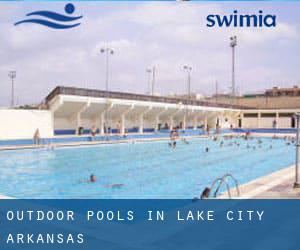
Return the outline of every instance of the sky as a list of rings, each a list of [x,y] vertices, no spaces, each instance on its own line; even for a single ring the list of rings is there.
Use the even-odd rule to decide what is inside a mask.
[[[27,13],[38,10],[48,10],[64,13],[64,7],[67,2],[44,3],[32,2],[0,2],[0,106],[9,106],[11,86],[8,74],[9,70],[16,70],[17,74],[15,91],[17,104],[40,103],[52,89],[59,85],[99,89],[105,89],[105,56],[99,52],[104,45],[114,49],[115,54],[110,56],[109,73],[109,89],[113,91],[144,93],[148,92],[147,68],[156,66],[155,92],[161,94],[186,93],[186,73],[183,69],[184,64],[191,66],[191,86],[192,92],[208,95],[214,94],[217,80],[220,93],[230,92],[231,82],[231,50],[229,46],[229,37],[235,34],[238,38],[238,44],[236,48],[236,84],[239,93],[259,92],[274,86],[291,86],[300,84],[299,55],[300,49],[300,2],[275,3],[267,2],[232,3],[228,2],[123,2],[85,2],[75,3],[76,9],[73,15],[84,15],[80,26],[67,30],[55,30],[33,24],[13,25],[17,21],[24,19]],[[206,17],[210,14],[230,14],[235,10],[243,14],[256,14],[260,9],[266,14],[277,14],[277,28],[206,28]]]

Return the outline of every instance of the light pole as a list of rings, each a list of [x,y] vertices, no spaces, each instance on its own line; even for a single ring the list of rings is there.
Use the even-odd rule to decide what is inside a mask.
[[[151,78],[152,70],[153,69],[149,68],[145,71],[147,72],[148,82],[148,89],[147,94],[150,95],[151,93]]]
[[[236,93],[235,92],[235,48],[237,45],[237,38],[236,36],[232,36],[231,38],[230,36],[230,46],[232,49],[232,97],[234,98]]]
[[[216,81],[215,84],[215,100],[217,104],[218,101],[218,81]]]
[[[295,179],[294,188],[300,188],[299,171],[299,158],[300,144],[299,140],[300,128],[300,113],[296,113],[294,116],[294,117],[296,121],[297,130],[296,137],[296,145],[295,143],[296,148],[296,152],[295,167]]]
[[[16,77],[16,71],[10,71],[8,75],[11,79],[11,107],[14,107],[15,103],[14,98],[15,93],[14,92],[14,80]]]
[[[191,96],[191,75],[192,67],[187,65],[184,65],[183,69],[187,72],[187,86],[188,96],[188,100],[190,100]]]
[[[108,90],[109,92],[109,56],[114,54],[115,53],[113,49],[108,47],[107,47],[100,49],[100,52],[105,54],[105,62],[106,66],[105,81],[106,99],[106,104],[105,121],[105,127],[104,125],[106,131],[105,131],[108,135],[108,108],[109,104],[108,102],[109,94]]]
[[[153,66],[152,71],[152,88],[151,93],[152,91],[152,97],[154,94],[154,90],[155,82],[156,70],[155,66]]]
[[[151,73],[152,75],[151,91],[151,93],[152,97],[154,95],[154,91],[155,81],[156,69],[154,65],[152,68],[149,68],[146,70],[148,74],[148,78],[149,90],[149,95],[150,93],[150,83]]]
[[[186,106],[185,123],[185,128],[186,126],[186,121],[188,113],[188,105],[190,104],[191,94],[191,75],[192,67],[187,65],[184,65],[183,68],[187,73],[187,93],[188,91],[187,95]]]
[[[109,79],[108,80],[109,76],[109,55],[113,55],[115,53],[113,49],[108,47],[105,47],[100,50],[101,53],[105,53],[106,61],[106,73],[105,86],[107,93],[109,89],[108,83]]]

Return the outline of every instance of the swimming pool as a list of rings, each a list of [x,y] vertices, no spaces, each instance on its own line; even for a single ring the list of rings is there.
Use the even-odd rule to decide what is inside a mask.
[[[261,138],[262,142],[260,149],[256,139],[248,140],[240,139],[224,140],[224,146],[220,148],[220,140],[216,141],[202,138],[189,140],[190,145],[179,140],[175,149],[169,147],[167,141],[92,146],[49,149],[6,151],[0,151],[0,193],[18,198],[192,198],[199,195],[203,188],[210,185],[215,178],[227,173],[233,174],[238,180],[242,184],[293,164],[294,160],[294,145],[289,145],[282,139]],[[93,172],[97,178],[97,183],[89,183],[85,182]],[[119,188],[112,188],[110,184],[125,184]],[[205,152],[205,147],[209,147],[209,153]]]

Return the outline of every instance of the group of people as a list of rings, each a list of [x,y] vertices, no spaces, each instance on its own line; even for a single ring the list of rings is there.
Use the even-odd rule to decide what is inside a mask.
[[[120,135],[121,136],[125,137],[127,136],[126,133],[122,133],[122,128],[121,123],[119,120],[116,125],[116,134]],[[91,140],[95,140],[94,139],[99,131],[95,125],[93,125],[90,129]],[[111,134],[112,132],[112,131],[111,127],[107,127],[107,126],[104,122],[103,126],[103,130],[104,134]],[[83,134],[84,130],[83,127],[81,127],[77,130],[79,131],[78,133],[79,135]]]
[[[176,140],[179,139],[179,133],[177,128],[173,128],[170,132],[170,142],[168,143],[169,147],[176,148],[177,142]],[[184,144],[189,145],[190,143],[186,138],[182,138],[181,140]]]
[[[238,138],[237,139],[241,138],[244,140],[249,141],[247,140],[254,141],[251,146],[250,142],[246,144],[246,148],[249,149],[253,148],[252,149],[254,150],[258,148],[264,148],[262,147],[266,144],[263,140],[259,139],[255,139],[255,137],[251,137],[250,134],[250,132],[248,132],[242,135],[237,135],[235,136],[231,135],[227,136],[223,136],[223,140],[220,142],[219,146],[222,147],[225,145],[224,141],[229,140],[231,141],[227,144],[227,146],[231,146],[235,145],[239,147],[241,146],[241,143],[235,140],[233,142],[232,139]],[[273,147],[272,141],[278,139],[282,139],[285,141],[285,145],[287,145],[287,146],[295,144],[295,137],[293,136],[288,136],[280,137],[276,135],[273,135],[272,137],[271,144],[268,146],[267,146],[270,150],[274,148]],[[219,138],[215,136],[216,137],[212,137],[213,142],[214,141],[217,141]]]

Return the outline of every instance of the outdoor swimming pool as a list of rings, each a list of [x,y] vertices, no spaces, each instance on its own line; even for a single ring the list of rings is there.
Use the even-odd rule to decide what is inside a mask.
[[[192,198],[199,195],[205,186],[210,186],[214,179],[226,173],[231,173],[237,178],[240,184],[247,182],[293,164],[295,149],[293,145],[286,145],[286,141],[279,139],[275,140],[264,138],[260,149],[256,139],[248,140],[234,138],[230,140],[224,140],[224,146],[220,148],[220,140],[216,141],[208,139],[197,139],[189,140],[189,146],[179,140],[175,149],[170,148],[167,141],[93,146],[49,149],[6,151],[0,152],[0,194],[21,198]],[[97,178],[97,183],[89,183],[85,182],[93,172]],[[110,184],[125,184],[119,188],[111,188]],[[205,152],[205,147],[209,147],[209,153]]]

